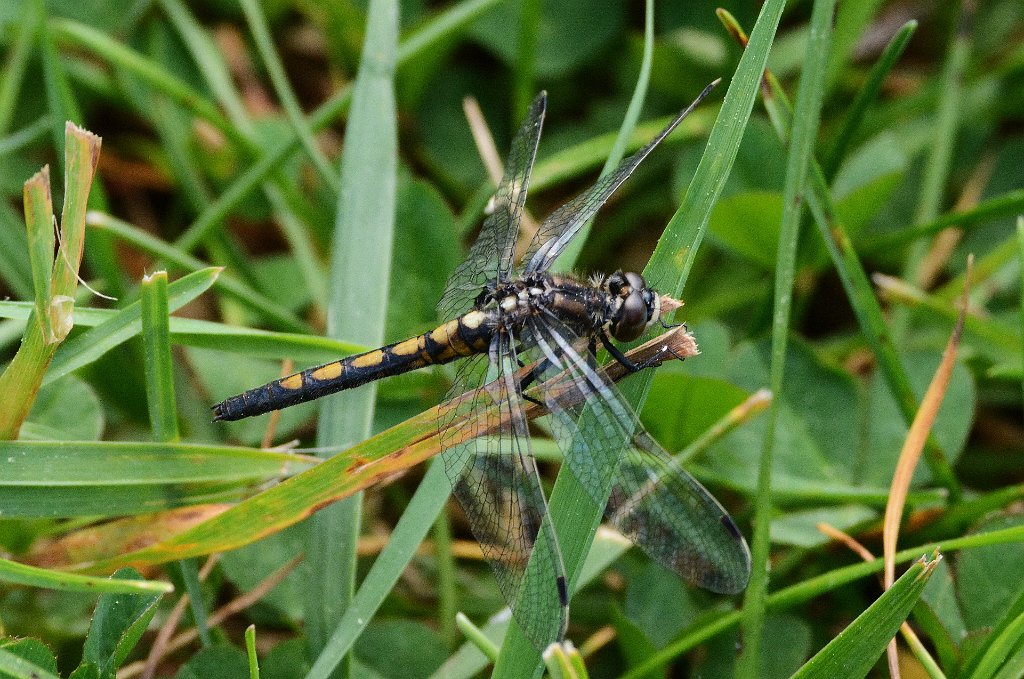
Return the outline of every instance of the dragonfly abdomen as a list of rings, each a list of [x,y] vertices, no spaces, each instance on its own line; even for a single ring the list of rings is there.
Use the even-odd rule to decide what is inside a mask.
[[[214,421],[241,419],[288,407],[383,378],[400,374],[429,365],[446,363],[465,356],[487,351],[493,331],[492,313],[474,310],[427,333],[370,351],[304,370],[228,398],[213,407]]]

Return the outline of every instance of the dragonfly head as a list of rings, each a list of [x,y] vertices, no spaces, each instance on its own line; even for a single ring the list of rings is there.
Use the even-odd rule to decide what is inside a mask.
[[[658,320],[660,312],[659,296],[648,287],[642,276],[636,273],[617,271],[606,280],[606,286],[613,299],[612,313],[609,323],[609,330],[617,341],[628,342],[639,338],[650,325]]]

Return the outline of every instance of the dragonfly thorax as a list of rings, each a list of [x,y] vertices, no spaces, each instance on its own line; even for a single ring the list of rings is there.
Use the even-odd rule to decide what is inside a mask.
[[[476,299],[475,308],[488,314],[496,328],[509,328],[518,332],[528,317],[549,314],[567,325],[577,336],[590,337],[604,330],[618,341],[630,341],[636,339],[661,316],[658,295],[647,286],[643,278],[637,273],[618,271],[609,276],[598,276],[586,281],[568,275],[544,273],[535,273],[507,282],[490,281]]]

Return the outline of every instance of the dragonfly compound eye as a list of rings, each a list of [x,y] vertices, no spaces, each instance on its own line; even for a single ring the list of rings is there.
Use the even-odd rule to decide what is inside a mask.
[[[612,322],[610,329],[615,339],[625,342],[631,341],[640,337],[647,326],[649,319],[648,305],[641,290],[634,289],[622,302]]]

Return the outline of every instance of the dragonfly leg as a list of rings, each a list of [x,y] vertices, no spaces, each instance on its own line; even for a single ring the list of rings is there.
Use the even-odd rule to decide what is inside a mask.
[[[540,362],[521,379],[519,383],[519,389],[521,394],[524,399],[538,406],[544,406],[544,403],[538,399],[525,393],[526,389],[537,380],[538,374],[548,369],[551,363],[545,358]],[[520,367],[525,367],[525,363],[517,358]]]
[[[648,359],[640,363],[636,363],[632,361],[619,350],[610,339],[605,332],[602,331],[599,336],[603,345],[610,355],[628,371],[632,373],[652,367],[658,367],[666,358],[665,354],[669,354],[678,359],[683,360],[683,358],[677,354],[669,347],[665,346],[660,350]]]

